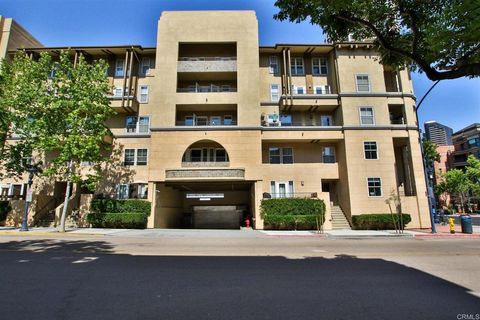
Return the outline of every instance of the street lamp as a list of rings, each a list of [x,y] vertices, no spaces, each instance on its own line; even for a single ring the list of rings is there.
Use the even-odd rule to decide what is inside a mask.
[[[28,184],[25,207],[24,212],[22,224],[20,231],[28,231],[28,212],[30,204],[32,201],[32,195],[33,195],[32,191],[33,177],[38,173],[42,171],[39,167],[40,163],[39,163],[32,165],[33,164],[28,165],[28,167],[26,171],[29,173]]]

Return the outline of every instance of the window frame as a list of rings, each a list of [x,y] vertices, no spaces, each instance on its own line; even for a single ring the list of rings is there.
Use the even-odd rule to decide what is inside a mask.
[[[135,155],[135,165],[138,166],[144,166],[148,165],[148,148],[140,148],[138,149],[134,149],[136,150]],[[143,156],[142,154],[142,157],[145,157],[145,160],[143,164],[143,160],[140,164],[139,157],[139,151],[145,151],[146,154]]]
[[[292,57],[291,60],[290,71],[292,76],[304,76],[305,74],[305,65],[303,57]],[[300,66],[301,65],[297,63],[297,61],[301,61],[301,63],[302,73],[298,72],[298,70]]]
[[[268,152],[269,164],[286,164],[288,165],[293,164],[295,163],[294,152],[294,148],[292,147],[280,147],[270,146]],[[279,151],[278,158],[279,156],[279,161],[278,163],[270,161],[272,156],[271,153],[272,149],[278,149]],[[284,154],[284,149],[290,149],[291,151],[291,155],[285,155]],[[286,162],[284,161],[284,157],[289,157],[291,156],[291,162]],[[273,156],[277,157],[276,155]]]
[[[338,162],[336,160],[336,154],[335,147],[333,146],[322,146],[322,163],[326,164],[330,164]],[[333,157],[333,162],[326,162],[324,157],[326,156],[329,157]],[[330,151],[331,149],[332,154],[328,155],[326,155],[325,156],[324,151],[327,147]]]
[[[367,193],[369,198],[378,198],[383,197],[383,185],[381,177],[367,177]],[[380,185],[378,186],[374,186],[370,187],[369,183],[370,183],[369,179],[378,179],[378,181]],[[370,195],[370,188],[379,188],[380,192],[380,194],[378,195]]]
[[[149,57],[142,57],[140,65],[140,69],[139,71],[140,75],[141,75],[145,76],[150,75],[151,63],[151,58]],[[148,67],[147,71],[144,71],[144,67],[146,67],[147,65]],[[146,63],[147,61],[148,63],[148,64]]]
[[[279,74],[279,67],[278,60],[278,56],[272,55],[270,56],[269,57],[269,73],[275,75]],[[272,62],[272,60],[275,60],[275,62]],[[271,67],[274,66],[273,68]],[[272,59],[273,58],[275,59]]]
[[[320,118],[320,126],[324,127],[333,126],[334,124],[333,120],[333,116],[331,115],[324,114],[322,115],[321,113]],[[323,125],[322,118],[328,118],[330,123],[329,125]]]
[[[361,93],[368,93],[372,92],[371,83],[370,79],[369,74],[366,74],[363,73],[359,74],[355,74],[355,80],[356,88],[356,92]],[[358,83],[358,77],[362,77],[360,76],[365,76],[367,77],[368,85],[368,89],[367,91],[359,90]]]
[[[126,166],[132,166],[136,165],[136,149],[132,148],[127,148],[129,149],[124,149],[123,160],[123,165]],[[127,163],[126,159],[127,155],[127,151],[129,152],[133,151],[133,163]]]
[[[313,57],[311,61],[312,63],[312,75],[319,76],[323,76],[328,75],[329,71],[328,64],[328,59],[319,57]],[[319,73],[315,73],[314,70],[315,70],[315,66],[314,61],[318,61],[318,65]],[[320,62],[325,62],[325,65],[323,66],[325,69],[325,73],[322,72],[322,63]]]
[[[139,85],[138,95],[138,99],[139,103],[148,103],[149,99],[149,85]],[[142,93],[142,89],[143,89],[146,88],[146,94],[144,94]],[[146,96],[146,99],[144,100],[143,101],[142,96]]]
[[[369,160],[367,161],[374,160],[379,160],[379,149],[377,141],[370,140],[367,140],[363,141],[364,161],[365,160]],[[376,158],[367,158],[367,152],[372,152],[374,151],[370,150],[367,151],[365,147],[366,147],[366,143],[375,143],[375,150]]]
[[[280,85],[278,84],[270,84],[270,100],[273,102],[278,102],[280,99]],[[275,95],[273,87],[275,86],[277,87],[276,91],[277,91],[276,95]],[[277,96],[276,97],[276,98],[273,97]]]
[[[374,126],[376,123],[375,118],[375,114],[374,107],[372,106],[361,106],[358,108],[359,112],[359,121],[361,126]],[[362,109],[371,109],[372,113],[372,123],[370,124],[364,124],[362,120]]]
[[[125,74],[125,59],[123,58],[117,58],[115,62],[115,67],[114,76],[117,77],[123,77]]]
[[[222,124],[225,125],[233,125],[233,116],[231,115],[224,115],[223,118],[223,120]],[[226,123],[228,122],[225,120],[229,119],[230,123]]]
[[[293,90],[294,94],[299,95],[305,95],[306,93],[306,86],[298,86],[294,85],[293,88]],[[298,88],[301,88],[303,92],[304,93],[298,93]]]

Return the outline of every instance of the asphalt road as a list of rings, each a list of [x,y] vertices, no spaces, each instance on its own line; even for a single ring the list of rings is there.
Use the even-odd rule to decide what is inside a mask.
[[[0,319],[480,319],[480,298],[470,292],[480,286],[479,274],[480,270],[478,240],[451,240],[447,243],[436,240],[422,241],[410,239],[344,240],[309,239],[190,239],[112,239],[103,237],[75,239],[38,239],[31,237],[1,237],[0,242]],[[463,273],[456,282],[439,276],[444,268],[454,273]],[[241,248],[256,245],[256,254],[244,255]],[[475,316],[479,318],[460,318],[463,316]],[[463,281],[467,286],[458,285]]]

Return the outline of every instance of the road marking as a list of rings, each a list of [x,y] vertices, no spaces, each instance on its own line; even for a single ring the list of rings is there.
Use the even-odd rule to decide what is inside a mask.
[[[18,260],[19,263],[22,263],[31,262],[31,260]]]
[[[85,257],[79,260],[74,261],[71,263],[88,263],[98,259],[98,257]]]

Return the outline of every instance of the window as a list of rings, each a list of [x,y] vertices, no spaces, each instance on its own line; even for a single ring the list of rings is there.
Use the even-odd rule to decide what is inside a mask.
[[[150,117],[148,116],[139,116],[141,117],[133,116],[127,116],[126,119],[126,132],[129,133],[149,133],[150,131]]]
[[[269,149],[269,163],[274,164],[292,164],[293,162],[293,149],[291,148],[284,148],[272,147],[270,148]]]
[[[148,98],[149,88],[147,85],[144,85],[140,86],[140,93],[139,102],[142,103],[146,103],[148,102]]]
[[[276,56],[270,56],[269,59],[269,72],[272,74],[277,74],[279,73],[278,62],[278,57]]]
[[[268,126],[278,126],[279,124],[279,116],[276,114],[269,114],[265,116],[268,124]]]
[[[229,115],[225,115],[224,117],[223,124],[226,125],[233,125],[233,117]]]
[[[124,165],[135,165],[135,149],[125,149],[124,158]]]
[[[294,94],[305,94],[306,92],[305,87],[301,86],[294,86]]]
[[[137,194],[139,199],[146,199],[148,195],[148,185],[146,184],[138,184],[138,189]]]
[[[356,75],[356,82],[357,92],[370,92],[370,87],[369,76],[367,75]]]
[[[190,161],[193,162],[201,162],[202,160],[202,150],[200,149],[191,149],[190,152]]]
[[[215,149],[215,162],[224,162],[228,161],[227,153],[226,153],[225,149]]]
[[[137,128],[137,117],[135,116],[127,116],[126,119],[126,132],[129,133],[135,133]]]
[[[291,74],[294,75],[304,75],[304,65],[303,58],[292,58],[291,70]]]
[[[275,101],[275,102],[279,100],[280,96],[279,95],[279,85],[277,84],[271,84],[270,88],[271,96],[271,101]]]
[[[148,116],[141,116],[140,118],[139,116],[138,127],[138,132],[141,133],[149,133],[150,131],[150,117]]]
[[[379,178],[367,178],[368,182],[368,195],[371,197],[381,197],[382,195],[381,183],[381,179]]]
[[[147,149],[137,149],[136,164],[139,165],[146,165],[147,163],[148,152]]]
[[[313,58],[312,61],[312,71],[313,75],[327,75],[328,73],[328,71],[327,60],[323,58]]]
[[[146,57],[143,57],[141,61],[140,71],[141,75],[149,75],[150,73],[150,67],[151,65],[150,58]]]
[[[360,124],[363,125],[373,125],[375,124],[374,117],[373,108],[371,107],[361,107],[360,110]]]
[[[124,165],[146,165],[147,163],[148,153],[147,149],[125,149],[124,158]]]
[[[293,197],[294,193],[294,186],[293,181],[289,181],[281,182],[271,181],[270,185],[270,189],[272,198],[286,198]]]
[[[280,117],[280,122],[282,126],[292,126],[292,115],[290,114],[281,114]]]
[[[330,94],[330,87],[327,85],[323,86],[315,86],[314,91],[315,94]]]
[[[185,119],[185,126],[193,126],[194,124],[194,120],[193,116],[186,116]]]
[[[373,160],[378,159],[377,147],[377,143],[374,141],[365,141],[364,144],[364,149],[365,159],[369,160]]]
[[[208,124],[208,117],[206,116],[197,116],[196,119],[196,125],[199,126],[207,126]]]
[[[211,116],[210,119],[210,125],[214,126],[215,125],[221,125],[221,116]]]
[[[333,121],[332,116],[328,115],[321,115],[320,118],[320,125],[323,126],[331,126],[333,125]]]
[[[322,152],[323,163],[335,163],[335,152],[333,147],[323,147]]]
[[[124,59],[118,59],[116,60],[115,69],[115,77],[123,77],[124,75]]]
[[[122,184],[118,185],[117,195],[118,199],[128,199],[129,197],[129,185],[127,184]]]
[[[225,149],[221,148],[197,148],[193,149],[190,149],[186,152],[183,160],[181,161],[188,162],[229,162],[228,155]]]
[[[120,87],[114,87],[113,94],[116,97],[121,97],[122,95],[122,88]]]

